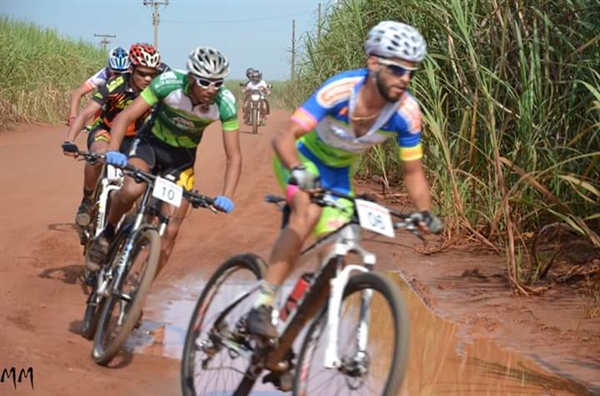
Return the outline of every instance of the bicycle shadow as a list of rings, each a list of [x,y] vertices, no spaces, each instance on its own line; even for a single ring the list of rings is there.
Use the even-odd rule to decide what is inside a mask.
[[[88,295],[89,293],[88,286],[85,282],[84,273],[84,264],[73,264],[60,267],[50,268],[44,270],[38,274],[38,277],[45,279],[58,280],[71,285],[80,285],[82,290],[83,294]]]
[[[74,232],[78,234],[79,232],[79,227],[74,223],[52,223],[47,225],[47,229],[50,231],[63,232]]]

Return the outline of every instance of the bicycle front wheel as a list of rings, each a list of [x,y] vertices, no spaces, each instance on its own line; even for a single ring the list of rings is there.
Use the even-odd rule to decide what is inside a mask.
[[[309,328],[301,349],[294,384],[294,395],[368,395],[396,396],[400,389],[405,373],[408,354],[408,316],[399,287],[388,278],[377,273],[365,272],[350,278],[345,290],[339,314],[337,354],[341,362],[339,367],[330,369],[324,367],[325,352],[329,338],[327,324],[328,307],[326,305]]]
[[[243,325],[244,315],[251,309],[256,294],[250,292],[262,278],[265,271],[265,264],[258,256],[250,254],[241,254],[233,257],[224,262],[207,282],[193,312],[186,336],[181,366],[181,382],[183,396],[208,395],[241,395],[248,394],[254,384],[255,379],[245,375],[250,363],[250,357],[253,352],[249,342],[250,337],[244,332]],[[247,293],[249,293],[244,299],[238,300]],[[224,316],[220,315],[227,310]],[[240,302],[232,306],[236,301]]]
[[[111,294],[106,297],[100,318],[98,328],[95,336],[92,357],[97,364],[106,365],[114,358],[123,346],[139,319],[146,296],[155,277],[160,255],[160,237],[157,230],[150,228],[139,231],[138,235],[133,235],[134,241],[133,246],[130,252],[127,251],[129,238],[120,247],[111,263],[113,274],[117,273],[120,262],[124,259],[124,255],[128,255],[126,266],[127,270],[122,277],[116,275],[108,289]]]

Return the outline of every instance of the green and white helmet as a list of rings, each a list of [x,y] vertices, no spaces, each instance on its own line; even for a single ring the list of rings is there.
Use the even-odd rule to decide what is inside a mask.
[[[211,79],[222,79],[229,75],[230,71],[228,60],[222,53],[215,49],[210,47],[198,47],[190,53],[187,63],[187,70],[195,76],[197,77]]]
[[[369,33],[364,47],[368,56],[374,55],[386,58],[397,58],[412,62],[421,63],[427,54],[426,41],[417,29],[409,25],[394,21],[382,21],[372,28]]]

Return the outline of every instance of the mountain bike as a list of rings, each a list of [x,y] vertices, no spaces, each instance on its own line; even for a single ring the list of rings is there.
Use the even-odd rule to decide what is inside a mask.
[[[110,199],[112,192],[118,190],[123,184],[123,174],[120,169],[109,164],[104,164],[102,169],[101,176],[98,180],[91,198],[93,205],[90,216],[91,220],[89,225],[80,229],[80,242],[83,247],[83,255],[85,256],[92,240],[101,233],[106,225],[107,216],[110,205]],[[98,163],[99,159],[98,155],[90,152],[82,152],[80,151],[77,156],[93,165]],[[86,271],[86,281],[88,281],[88,274]]]
[[[262,340],[247,333],[245,319],[259,290],[265,267],[263,260],[254,254],[240,254],[225,261],[209,279],[195,307],[186,335],[181,366],[181,387],[184,395],[220,394],[247,395],[263,372],[267,372],[262,381],[272,383],[281,390],[292,390],[295,395],[329,395],[342,393],[331,388],[340,382],[357,394],[395,396],[401,387],[406,368],[408,352],[408,314],[398,285],[382,274],[371,272],[376,264],[376,255],[361,246],[361,227],[394,238],[394,229],[403,228],[423,239],[418,229],[420,214],[403,214],[377,204],[365,196],[354,197],[332,191],[312,196],[312,201],[322,207],[345,208],[331,197],[341,198],[351,203],[352,220],[332,233],[319,239],[302,252],[298,262],[304,262],[320,252],[324,255],[317,273],[306,273],[301,276],[282,309],[273,311],[280,335],[276,340]],[[290,209],[284,198],[270,195],[265,199],[283,209],[283,226],[287,223]],[[297,361],[293,350],[294,341],[315,314],[315,318],[306,331]],[[226,284],[240,273],[245,276]],[[216,383],[224,377],[228,383]],[[222,295],[228,288],[232,295]],[[401,219],[394,224],[392,216]]]
[[[184,189],[168,179],[148,173],[128,165],[122,168],[123,174],[133,178],[137,183],[146,183],[146,188],[137,205],[135,216],[128,221],[123,222],[117,230],[114,240],[109,249],[106,261],[100,270],[96,272],[94,287],[88,298],[81,332],[88,338],[94,338],[92,357],[95,362],[101,365],[107,365],[120,350],[131,332],[139,322],[145,298],[156,275],[160,254],[161,237],[169,223],[170,217],[162,210],[164,202],[176,207],[180,206],[182,199],[187,199],[194,208],[203,207],[218,212],[213,206],[213,199]],[[104,156],[95,156],[100,160]]]

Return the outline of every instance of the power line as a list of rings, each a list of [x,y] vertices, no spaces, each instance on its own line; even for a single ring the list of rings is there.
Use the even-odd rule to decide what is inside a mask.
[[[154,8],[154,10],[152,14],[154,30],[154,48],[158,50],[158,29],[160,21],[160,17],[159,8],[160,5],[168,6],[170,0],[159,1],[161,0],[143,0],[143,5],[148,7],[148,5]]]
[[[305,12],[301,13],[283,15],[271,17],[255,18],[251,19],[226,20],[212,20],[190,21],[163,20],[164,23],[187,24],[199,24],[222,23],[239,23],[261,21],[272,20],[288,18],[299,16],[312,14],[314,12]]]
[[[111,40],[108,39],[110,38],[114,38],[118,37],[116,35],[104,34],[94,34],[94,37],[99,37],[103,39],[99,41],[102,47],[103,51],[106,51],[107,49],[108,44],[110,44]]]

